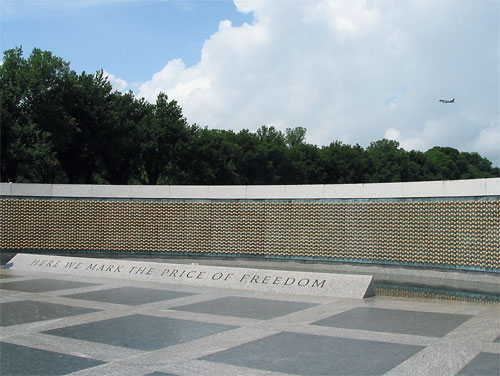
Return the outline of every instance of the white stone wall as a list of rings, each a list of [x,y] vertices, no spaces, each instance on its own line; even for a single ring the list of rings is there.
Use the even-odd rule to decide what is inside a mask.
[[[488,179],[393,183],[346,184],[332,185],[275,185],[193,186],[102,185],[44,184],[34,184],[0,183],[0,196],[63,197],[88,198],[118,198],[159,199],[243,199],[251,200],[266,199],[334,199],[421,198],[444,197],[500,196],[500,178],[490,178]]]

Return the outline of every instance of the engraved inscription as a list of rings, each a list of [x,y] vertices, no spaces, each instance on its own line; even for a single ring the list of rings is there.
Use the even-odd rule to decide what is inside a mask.
[[[32,261],[30,265],[42,268],[59,268],[77,270],[83,270],[95,272],[110,273],[124,273],[134,275],[139,275],[150,276],[157,275],[163,279],[192,280],[205,280],[225,282],[229,281],[234,282],[236,281],[241,284],[249,284],[283,286],[295,286],[303,288],[307,287],[312,288],[325,288],[326,279],[321,279],[299,278],[295,276],[285,277],[271,274],[267,271],[262,274],[243,274],[239,276],[235,273],[221,272],[215,272],[209,273],[193,268],[181,268],[175,269],[165,268],[159,272],[157,268],[141,266],[130,266],[120,265],[116,263],[98,263],[90,261],[86,264],[82,262],[47,259],[37,259]]]

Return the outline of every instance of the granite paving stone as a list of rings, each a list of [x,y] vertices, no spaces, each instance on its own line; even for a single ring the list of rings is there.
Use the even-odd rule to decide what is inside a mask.
[[[465,322],[473,316],[467,315],[440,313],[387,309],[364,307],[358,307],[324,319],[314,322],[314,325],[382,332],[408,334],[433,337],[441,337]]]
[[[83,340],[148,351],[154,350],[189,341],[218,333],[224,331],[233,329],[236,327],[227,325],[203,323],[187,320],[182,320],[136,314],[127,316],[84,324],[56,329],[43,332],[51,335]]]
[[[0,273],[0,279],[2,279],[15,278],[19,276],[11,274],[6,274],[2,273],[1,275]]]
[[[92,286],[97,284],[81,282],[65,280],[49,279],[32,279],[28,280],[7,282],[0,284],[0,288],[6,290],[26,292],[33,293],[38,293],[59,290]]]
[[[109,303],[121,304],[134,306],[182,297],[189,296],[195,294],[186,292],[157,289],[133,287],[117,287],[117,288],[95,291],[73,294],[63,296],[70,298],[104,302]]]
[[[82,341],[75,339],[53,336],[36,332],[33,334],[8,336],[3,338],[2,341],[18,345],[49,351],[93,359],[101,361],[106,363],[113,362],[118,359],[127,358],[146,353],[144,351],[133,349],[86,341]],[[45,331],[50,329],[41,329]]]
[[[481,352],[464,367],[458,374],[462,376],[475,376],[479,375],[486,376],[496,376],[500,375],[500,354],[495,353],[491,353]]]
[[[188,286],[148,280],[125,280],[70,274],[60,275],[33,270],[16,272],[16,279],[7,277],[0,282],[1,375],[18,374],[41,374],[45,375],[70,374],[77,376],[128,375],[175,376],[198,375],[202,376],[223,375],[231,376],[306,375],[414,375],[418,374],[448,376],[478,374],[500,374],[497,366],[500,353],[499,304],[374,296],[367,299],[352,299],[258,291],[252,291],[204,286]],[[14,275],[12,270],[2,270],[1,275]]]
[[[259,369],[303,375],[378,375],[383,374],[424,348],[420,346],[406,345],[368,341],[295,333],[283,332],[277,334],[204,357],[199,359]]]
[[[171,308],[176,310],[217,315],[240,317],[265,320],[285,315],[316,306],[316,304],[298,302],[294,301],[273,300],[242,297],[230,296],[212,300]]]
[[[4,327],[41,321],[61,318],[71,316],[94,312],[98,312],[98,310],[94,309],[57,304],[28,300],[22,300],[18,301],[8,302],[0,304],[0,326]]]
[[[173,365],[169,367],[169,371],[175,374],[186,376],[196,375],[197,376],[215,376],[213,375],[222,376],[293,376],[290,374],[284,374],[261,369],[249,368],[233,365],[201,360],[193,360],[191,361]]]
[[[0,352],[1,356],[0,367],[0,373],[2,376],[15,375],[63,375],[103,364],[103,362],[97,360],[69,355],[12,344],[4,342],[0,342]]]

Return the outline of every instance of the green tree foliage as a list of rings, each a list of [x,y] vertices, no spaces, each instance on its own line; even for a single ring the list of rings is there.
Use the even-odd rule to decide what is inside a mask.
[[[54,142],[52,138],[52,130],[49,126],[53,119],[62,116],[58,111],[54,97],[60,96],[60,90],[65,82],[65,77],[69,70],[68,64],[46,52],[35,49],[28,60],[23,58],[21,48],[5,51],[3,63],[0,70],[1,130],[1,165],[2,181],[45,181],[50,182],[65,181],[65,176],[61,169],[60,160],[56,152]]]
[[[138,137],[140,144],[140,150],[139,157],[141,166],[139,178],[140,182],[144,184],[175,184],[177,176],[181,167],[179,157],[183,154],[184,146],[187,142],[187,122],[183,116],[180,106],[174,101],[168,101],[168,97],[162,92],[158,97],[155,105],[145,105],[148,109],[147,114],[138,124]]]
[[[399,142],[392,140],[383,139],[372,143],[366,149],[370,174],[367,182],[372,182],[376,183],[381,182],[392,182],[407,181],[407,175],[409,159],[407,153],[399,147]]]
[[[321,162],[323,166],[324,176],[322,183],[329,184],[360,183],[368,181],[369,177],[368,161],[364,149],[358,145],[352,146],[341,143],[343,142],[335,141],[328,146],[321,149]]]
[[[188,124],[179,105],[164,94],[159,94],[155,103],[135,98],[132,92],[123,94],[114,90],[102,71],[91,74],[73,72],[67,62],[47,51],[36,49],[25,59],[21,47],[4,51],[3,63],[0,67],[0,90],[1,182],[133,184],[295,184],[385,182],[483,178],[500,176],[500,169],[492,167],[491,162],[476,153],[460,152],[453,148],[437,146],[425,152],[403,150],[396,141],[384,139],[373,142],[365,149],[358,145],[351,146],[338,141],[321,148],[306,142],[306,129],[302,127],[289,128],[283,133],[272,126],[262,125],[256,132],[215,130]]]

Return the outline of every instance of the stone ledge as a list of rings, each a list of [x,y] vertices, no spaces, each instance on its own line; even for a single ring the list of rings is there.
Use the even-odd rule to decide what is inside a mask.
[[[365,275],[323,273],[279,270],[257,269],[199,265],[195,264],[190,265],[135,261],[69,257],[19,253],[6,264],[4,268],[11,270],[21,270],[73,275],[156,282],[187,285],[274,292],[281,293],[349,298],[364,298],[374,296],[373,277]]]
[[[0,195],[6,196],[59,197],[118,198],[128,199],[132,198],[165,199],[198,199],[202,200],[217,199],[246,199],[250,200],[273,199],[352,199],[407,198],[458,197],[493,196],[500,196],[500,178],[484,179],[391,183],[347,184],[325,185],[273,185],[183,186],[98,185],[40,184],[0,183]]]

